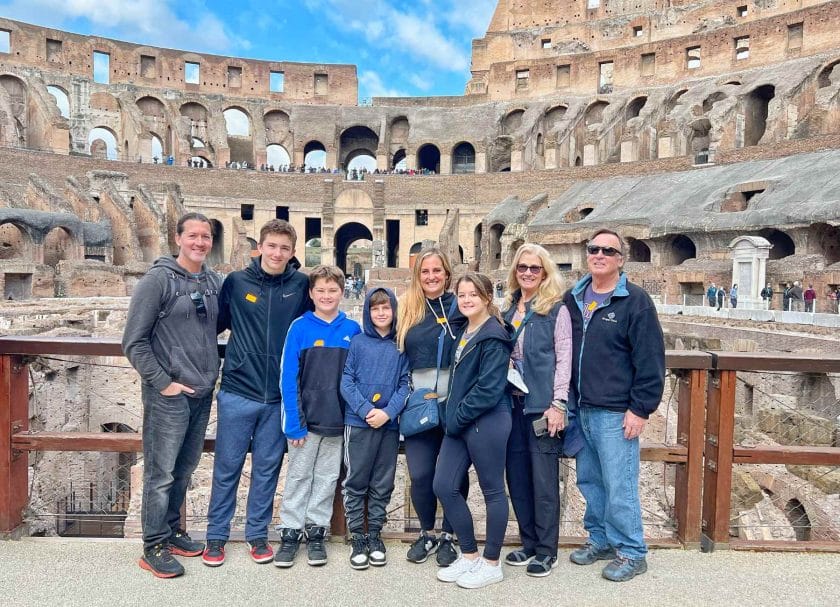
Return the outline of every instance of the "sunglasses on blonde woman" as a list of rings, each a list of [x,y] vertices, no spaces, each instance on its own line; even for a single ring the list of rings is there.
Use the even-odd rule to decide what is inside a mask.
[[[528,272],[535,275],[541,273],[543,267],[539,265],[518,264],[516,267],[517,273],[524,274]]]

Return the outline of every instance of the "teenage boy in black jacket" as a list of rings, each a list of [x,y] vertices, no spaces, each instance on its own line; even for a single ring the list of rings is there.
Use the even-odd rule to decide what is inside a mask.
[[[250,447],[252,452],[251,482],[248,495],[245,533],[252,559],[258,563],[271,562],[274,555],[267,539],[280,467],[287,446],[281,423],[280,362],[287,331],[292,321],[312,307],[306,275],[298,271],[300,264],[295,257],[296,232],[288,222],[274,218],[262,227],[258,247],[260,254],[247,269],[230,273],[221,289],[218,331],[232,330],[226,349],[221,387],[217,397],[218,419],[211,500],[208,509],[207,545],[202,561],[210,567],[224,564],[226,543],[230,532],[230,522],[236,507],[236,494],[245,457]]]

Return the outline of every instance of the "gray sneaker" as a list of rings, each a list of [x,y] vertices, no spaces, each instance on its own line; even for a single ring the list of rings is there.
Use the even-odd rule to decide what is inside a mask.
[[[571,562],[580,565],[590,565],[599,560],[610,560],[615,558],[615,550],[612,548],[607,548],[601,549],[597,548],[591,544],[587,543],[586,545],[571,552],[569,557]]]
[[[615,556],[617,557],[602,569],[602,576],[610,581],[621,582],[627,581],[638,575],[645,573],[647,570],[646,558],[636,559],[631,559],[619,556]]]

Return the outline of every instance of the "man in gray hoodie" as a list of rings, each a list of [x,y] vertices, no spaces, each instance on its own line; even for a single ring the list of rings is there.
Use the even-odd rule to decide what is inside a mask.
[[[176,232],[177,256],[162,256],[134,288],[122,342],[123,351],[142,379],[144,480],[141,519],[145,553],[138,564],[158,577],[169,578],[184,574],[183,566],[171,555],[198,556],[202,554],[204,546],[190,538],[180,524],[180,508],[191,476],[200,459],[220,362],[217,345],[218,294],[221,283],[220,276],[206,267],[205,260],[212,247],[212,233],[209,218],[197,213],[188,213],[178,220]]]

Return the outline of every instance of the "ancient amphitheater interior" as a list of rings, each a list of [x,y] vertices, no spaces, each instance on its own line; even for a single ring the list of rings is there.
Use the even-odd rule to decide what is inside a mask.
[[[299,234],[298,257],[306,268],[324,262],[402,289],[413,256],[425,243],[438,242],[457,264],[501,277],[521,242],[544,244],[568,280],[585,270],[584,242],[603,225],[622,231],[628,242],[627,272],[659,302],[701,300],[708,283],[731,284],[734,243],[747,236],[769,248],[765,274],[777,293],[793,280],[815,285],[823,312],[835,312],[826,296],[840,284],[840,0],[500,0],[483,38],[473,40],[471,74],[461,97],[377,98],[359,105],[357,67],[224,57],[80,35],[0,18],[0,96],[0,330],[7,333],[119,335],[132,287],[154,259],[172,250],[176,217],[194,209],[212,218],[215,239],[210,262],[223,273],[244,267],[254,253],[260,225],[274,217],[290,220]],[[64,357],[33,362],[31,425],[34,429],[134,431],[140,427],[139,381],[123,359]],[[30,524],[36,532],[60,533],[57,520],[40,514],[74,511],[76,492],[84,493],[88,510],[126,512],[125,534],[137,533],[140,467],[132,454],[42,453],[34,457]],[[838,376],[755,374],[738,386],[742,438],[840,446]],[[745,523],[735,532],[798,535],[791,515],[807,514],[818,537],[840,540],[840,471],[812,472],[770,466],[737,476],[735,518],[781,521],[777,526]],[[739,339],[762,349],[837,350],[830,331],[806,337],[724,325],[685,325],[675,317],[665,321],[671,347],[732,348]],[[668,534],[670,471],[649,465],[644,480],[649,534]],[[197,474],[188,510],[200,522],[206,510],[212,459]],[[572,483],[567,483],[563,535],[580,533],[581,503]],[[669,393],[650,433],[673,437]],[[351,167],[361,157],[377,168],[358,174]],[[108,65],[95,79],[94,60]],[[797,425],[783,412],[798,408]]]

